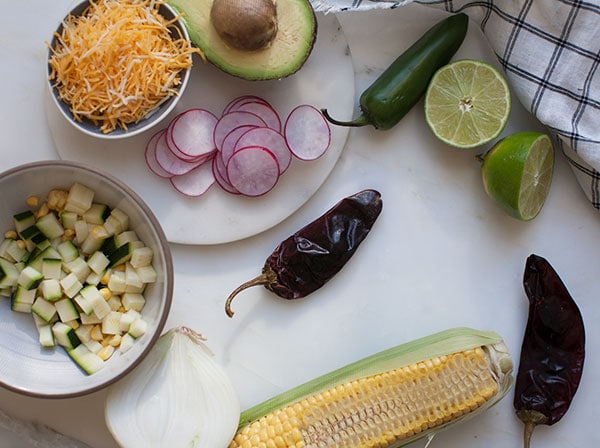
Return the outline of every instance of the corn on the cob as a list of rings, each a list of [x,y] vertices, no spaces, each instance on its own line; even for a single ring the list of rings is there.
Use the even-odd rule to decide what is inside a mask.
[[[512,385],[512,361],[505,345],[497,334],[460,328],[446,331],[387,350],[330,373],[273,398],[242,413],[239,428],[229,448],[343,448],[397,448],[432,433],[489,407],[501,399]]]

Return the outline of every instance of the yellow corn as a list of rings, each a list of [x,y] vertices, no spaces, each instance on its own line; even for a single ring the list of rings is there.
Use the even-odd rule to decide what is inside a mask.
[[[302,397],[276,409],[245,425],[242,418],[240,427],[229,448],[291,447],[300,448],[378,448],[403,446],[456,420],[465,417],[481,407],[487,407],[505,394],[508,388],[503,382],[506,375],[510,376],[512,362],[506,362],[500,367],[486,346],[481,346],[433,357],[389,370],[352,379]]]

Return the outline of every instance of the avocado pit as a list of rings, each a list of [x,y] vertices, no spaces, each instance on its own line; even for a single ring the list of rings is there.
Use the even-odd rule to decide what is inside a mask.
[[[278,30],[277,9],[273,0],[214,0],[210,13],[212,23],[218,35],[231,47],[244,51],[255,51],[268,47],[275,38]]]

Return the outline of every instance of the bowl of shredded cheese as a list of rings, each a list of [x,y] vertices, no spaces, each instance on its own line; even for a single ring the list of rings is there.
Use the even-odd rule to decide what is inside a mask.
[[[153,127],[170,113],[183,93],[188,82],[194,53],[202,54],[191,43],[186,29],[176,12],[163,2],[151,0],[89,0],[80,3],[69,12],[58,27],[48,45],[48,82],[54,101],[62,115],[77,128],[86,134],[107,139],[115,139],[137,135]]]

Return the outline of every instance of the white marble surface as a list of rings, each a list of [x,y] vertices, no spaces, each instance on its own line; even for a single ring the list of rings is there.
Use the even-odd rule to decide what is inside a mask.
[[[596,282],[600,255],[595,246],[600,237],[600,218],[586,201],[563,158],[558,157],[554,182],[544,210],[532,223],[520,223],[504,215],[484,196],[474,151],[459,151],[437,143],[424,126],[421,107],[417,106],[396,128],[384,133],[368,128],[352,129],[348,144],[329,179],[306,205],[280,224],[262,234],[234,243],[210,246],[172,245],[176,275],[175,302],[166,327],[185,324],[203,333],[234,382],[244,407],[341,365],[390,346],[449,327],[464,325],[501,332],[517,360],[527,310],[521,280],[525,258],[532,252],[546,257],[556,267],[581,307],[587,326],[587,359],[581,387],[567,416],[555,426],[539,428],[534,435],[534,446],[555,448],[595,446],[600,439],[593,429],[600,376],[600,332],[594,324],[600,316]],[[279,241],[323,212],[338,199],[366,187],[378,188],[384,197],[384,210],[375,228],[358,253],[338,276],[310,298],[294,302],[282,301],[261,288],[249,290],[235,302],[236,317],[228,319],[223,311],[224,298],[237,284],[257,274],[267,256]],[[0,22],[1,117],[0,170],[30,161],[58,157],[47,128],[44,104],[44,43],[71,3],[67,0],[29,0],[25,2],[6,2]],[[355,62],[357,96],[394,57],[441,17],[442,13],[416,5],[399,9],[339,17],[347,35]],[[103,414],[104,392],[69,400],[39,400],[0,389],[0,410],[26,420],[42,423],[97,448],[117,447],[105,426]],[[430,446],[502,448],[521,445],[522,427],[512,411],[511,394],[483,416],[439,434]],[[492,58],[479,32],[473,26],[458,56]],[[507,133],[537,126],[516,106]],[[28,446],[0,432],[0,448]]]

